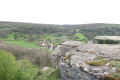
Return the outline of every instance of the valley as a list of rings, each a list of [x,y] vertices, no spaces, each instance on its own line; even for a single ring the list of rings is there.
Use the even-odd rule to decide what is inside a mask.
[[[93,39],[97,36],[120,36],[120,25],[118,24],[108,24],[102,23],[90,24],[64,25],[44,24],[25,23],[17,22],[0,22],[0,60],[3,60],[4,62],[1,61],[0,64],[1,71],[6,72],[3,70],[6,70],[10,67],[4,67],[4,63],[6,63],[8,65],[13,65],[11,68],[11,75],[7,74],[7,72],[5,76],[2,75],[4,74],[0,74],[2,80],[46,80],[61,80],[60,71],[58,68],[54,68],[52,65],[51,56],[55,51],[56,48],[64,42],[69,41],[76,41],[80,42],[83,46],[89,42],[89,41],[93,41]],[[7,62],[11,59],[11,63]],[[68,57],[65,57],[66,61]],[[11,78],[7,78],[10,76],[12,76]],[[15,65],[15,70],[13,69],[14,67]],[[12,73],[16,73],[16,75],[14,74]],[[27,69],[25,68],[30,67]],[[74,47],[75,46],[71,47],[74,48]],[[7,77],[6,78],[6,79],[3,78]]]

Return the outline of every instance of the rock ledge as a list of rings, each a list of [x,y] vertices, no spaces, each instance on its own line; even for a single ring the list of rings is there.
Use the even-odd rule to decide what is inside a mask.
[[[81,42],[76,41],[72,42],[70,41],[69,43],[68,41],[63,43],[55,49],[55,53],[53,53],[52,58],[51,57],[52,63],[54,68],[59,68],[61,72],[61,74],[62,80],[104,80],[104,77],[107,75],[111,75],[111,73],[115,73],[117,68],[116,67],[112,67],[111,68],[110,63],[115,61],[119,62],[120,58],[120,45],[113,45],[101,44],[97,44],[89,43],[85,45],[82,45]],[[73,47],[74,46],[76,47]]]

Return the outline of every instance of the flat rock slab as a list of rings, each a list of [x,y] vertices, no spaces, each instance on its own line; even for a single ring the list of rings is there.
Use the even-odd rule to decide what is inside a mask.
[[[62,45],[64,45],[72,47],[77,47],[83,44],[81,43],[83,42],[77,41],[65,41],[67,42],[63,42]]]
[[[110,63],[115,61],[120,62],[120,45],[106,44],[95,44],[91,42],[87,43],[89,44],[82,45],[82,43],[78,41],[66,41],[56,48],[54,53],[53,54],[51,60],[54,67],[55,65],[55,68],[59,68],[61,73],[62,80],[105,80],[106,77],[104,76],[111,75],[111,73],[115,73],[117,69],[117,67],[111,66],[110,67]],[[96,41],[98,39],[105,41],[103,40],[110,40],[112,41],[109,42],[114,42],[112,40],[119,41],[120,41],[120,36],[100,36],[96,37]],[[111,80],[109,79],[108,79],[106,80]],[[119,78],[118,80],[120,80]]]
[[[83,46],[79,46],[77,49],[82,52],[82,54],[86,53],[87,51],[87,53],[99,55],[105,57],[109,58],[118,59],[120,60],[120,45],[114,45],[100,44],[89,44],[91,45],[87,44]]]
[[[109,40],[116,41],[120,41],[120,36],[97,36],[96,38],[95,36],[95,40]]]

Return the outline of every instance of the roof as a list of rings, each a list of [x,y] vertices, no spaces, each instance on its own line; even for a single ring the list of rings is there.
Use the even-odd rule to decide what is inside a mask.
[[[41,45],[45,42],[39,42],[41,43],[37,43],[37,45]]]

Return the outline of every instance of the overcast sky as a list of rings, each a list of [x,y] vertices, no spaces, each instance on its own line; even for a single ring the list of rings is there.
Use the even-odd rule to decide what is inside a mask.
[[[120,24],[120,0],[0,0],[0,21],[7,21],[24,22],[39,23],[56,24],[77,24],[94,23],[116,23]]]

